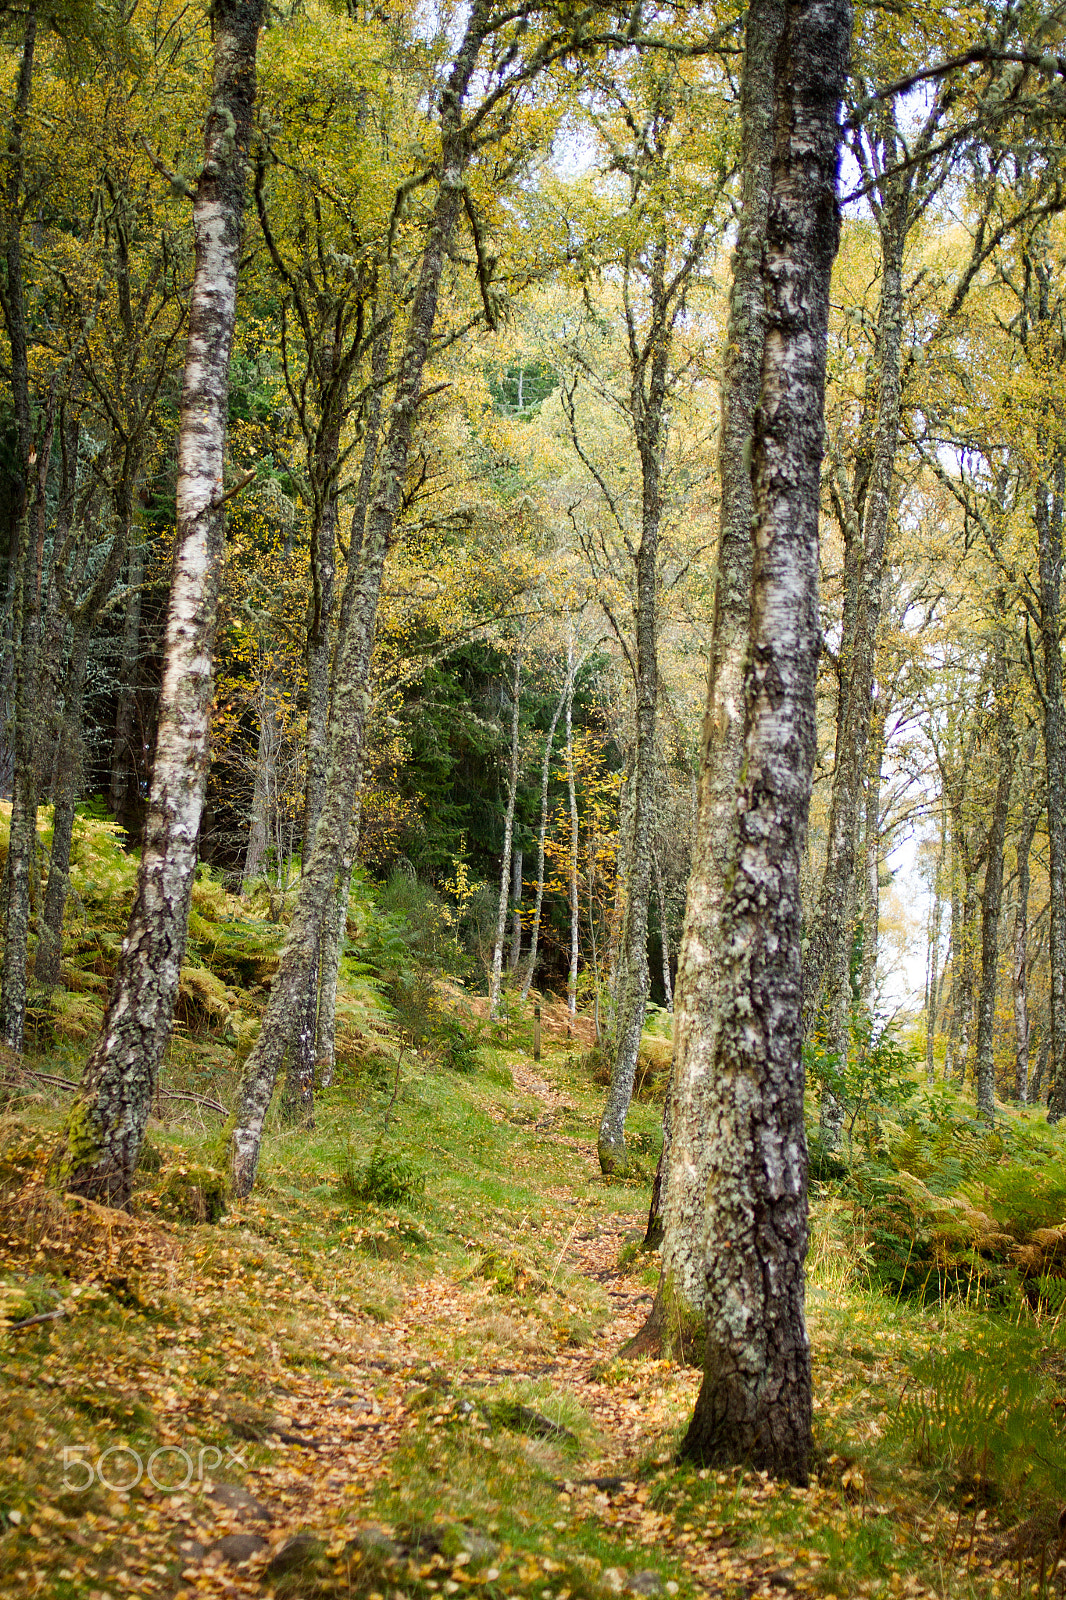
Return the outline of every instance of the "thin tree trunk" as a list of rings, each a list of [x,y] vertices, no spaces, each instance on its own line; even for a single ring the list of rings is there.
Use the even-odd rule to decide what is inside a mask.
[[[961,919],[962,957],[959,970],[959,981],[956,996],[956,1016],[958,1032],[958,1055],[956,1076],[960,1086],[964,1085],[968,1074],[973,1040],[974,1001],[976,985],[976,966],[975,962],[978,895],[977,881],[978,863],[963,860],[963,894]]]
[[[512,975],[516,973],[520,962],[522,941],[523,853],[522,848],[512,849],[511,900],[511,943],[508,961],[509,970]]]
[[[1044,676],[1043,697],[1047,792],[1046,804],[1049,851],[1050,927],[1049,933],[1050,975],[1050,1062],[1049,1121],[1057,1122],[1066,1111],[1066,712],[1064,708],[1061,639],[1061,589],[1063,566],[1063,486],[1064,462],[1061,454],[1055,462],[1053,485],[1037,484],[1035,516],[1037,532],[1040,599],[1040,626]]]
[[[733,261],[728,334],[725,342],[719,454],[721,506],[709,672],[695,800],[690,872],[674,996],[674,1051],[664,1131],[662,1206],[662,1271],[651,1319],[667,1330],[702,1334],[706,1289],[701,1233],[711,1146],[707,1134],[714,1104],[713,1087],[723,955],[721,910],[736,837],[736,800],[744,742],[744,674],[749,642],[754,499],[749,453],[760,390],[766,320],[762,257],[770,201],[773,142],[774,62],[786,26],[787,0],[760,4],[756,24],[746,35],[741,102],[742,210]]]
[[[336,388],[332,381],[324,386],[330,402],[311,451],[311,475],[315,504],[312,524],[310,558],[312,585],[306,649],[307,694],[306,773],[301,865],[306,868],[324,801],[331,659],[333,650],[336,579],[336,536],[338,513],[340,435],[348,384]],[[320,956],[309,968],[302,1004],[302,1015],[289,1054],[283,1113],[287,1121],[310,1129],[314,1124],[314,1090],[318,1035],[319,983]],[[333,380],[342,355],[337,343],[321,358]]]
[[[347,917],[352,875],[352,849],[350,839],[343,853],[337,879],[336,895],[328,907],[321,938],[321,987],[317,1020],[316,1073],[319,1088],[328,1088],[334,1079],[336,1060],[336,1006],[339,982],[339,970],[344,951]]]
[[[627,951],[623,932],[630,887],[634,797],[635,764],[633,748],[627,748],[622,773],[618,810],[615,895],[609,932],[607,965],[610,1026],[613,1033],[618,1008],[625,981]]]
[[[2,303],[10,351],[10,379],[22,488],[15,528],[17,546],[12,627],[14,687],[12,805],[5,879],[5,920],[3,955],[0,967],[0,1039],[16,1052],[22,1050],[26,999],[26,971],[30,913],[30,873],[37,844],[36,729],[41,565],[36,553],[44,531],[45,499],[52,431],[50,417],[47,440],[38,457],[33,440],[29,378],[29,354],[24,301],[21,238],[24,167],[23,132],[30,108],[37,24],[35,5],[27,13],[7,154],[5,268]]]
[[[1006,642],[1002,629],[997,627],[994,645],[994,684],[996,736],[996,790],[990,825],[982,899],[982,964],[978,1007],[976,1053],[976,1093],[978,1114],[990,1122],[994,1116],[994,1029],[999,950],[999,926],[1001,909],[1005,843],[1016,746],[1012,709],[1007,682]],[[1005,597],[1000,595],[999,610],[1004,610]]]
[[[511,855],[519,769],[520,708],[522,659],[525,640],[523,636],[516,646],[513,686],[509,768],[496,931],[493,948],[489,996],[489,1017],[494,1018],[499,1006],[511,876]]]
[[[277,788],[276,766],[281,737],[280,706],[275,678],[276,664],[272,658],[268,658],[259,688],[259,725],[248,836],[242,873],[241,894],[246,897],[250,893],[252,882],[262,871],[272,833],[271,807]]]
[[[804,1312],[804,1263],[807,1241],[807,1168],[803,1110],[801,930],[801,865],[816,744],[816,681],[819,647],[818,538],[829,281],[840,228],[835,194],[839,108],[847,67],[851,14],[844,0],[789,0],[784,36],[774,57],[774,140],[773,179],[763,266],[767,303],[767,326],[753,458],[756,508],[750,662],[745,685],[744,764],[738,799],[738,841],[722,913],[725,953],[708,1140],[711,1149],[703,1243],[708,1288],[705,1374],[682,1452],[707,1463],[742,1465],[806,1484],[811,1446],[811,1371]],[[776,0],[766,18],[763,0],[755,0],[748,13],[749,38],[778,37]]]
[[[46,889],[35,963],[35,978],[40,983],[51,987],[59,982],[62,947],[62,926],[69,885],[69,876],[78,783],[81,765],[81,741],[89,635],[86,629],[76,641],[67,675],[54,796],[53,832]]]
[[[951,1015],[945,1049],[944,1082],[952,1082],[954,1074],[954,1066],[958,1051],[959,1029],[960,953],[962,946],[962,904],[959,879],[959,852],[954,830],[954,817],[952,813],[950,848],[950,918],[949,951],[945,964],[944,972],[950,971],[951,982],[950,993]]]
[[[1037,1063],[1031,1087],[1031,1097],[1034,1104],[1039,1103],[1042,1089],[1044,1076],[1049,1060],[1051,1049],[1051,1040],[1049,1031],[1044,1033],[1037,1057]]]
[[[88,593],[69,619],[73,639],[63,695],[64,713],[59,743],[57,780],[54,799],[53,838],[46,891],[39,932],[35,974],[38,981],[52,986],[59,981],[63,922],[67,897],[74,821],[81,764],[85,687],[90,641],[102,607],[109,596],[123,565],[132,525],[132,510],[127,492],[120,493],[120,523],[109,552]]]
[[[1018,884],[1013,943],[1012,988],[1015,1041],[1015,1091],[1017,1099],[1023,1104],[1027,1103],[1029,1094],[1030,1021],[1028,1007],[1028,905],[1030,886],[1030,855],[1039,815],[1039,808],[1034,802],[1032,779],[1036,749],[1036,732],[1030,735],[1022,774],[1023,792],[1023,810],[1016,851]]]
[[[869,732],[872,720],[874,679],[884,585],[885,560],[892,498],[892,486],[901,401],[903,306],[903,252],[910,224],[909,179],[900,177],[880,214],[881,290],[875,354],[876,380],[871,386],[877,400],[869,456],[860,459],[855,490],[845,518],[852,542],[861,550],[852,626],[841,643],[841,685],[829,821],[827,862],[805,956],[805,1018],[809,1029],[820,1012],[826,1052],[844,1065],[848,1053],[851,990],[850,967],[854,927],[856,860],[860,802],[866,777]],[[824,1090],[821,1111],[822,1130],[830,1145],[840,1141],[844,1108],[832,1091]]]
[[[78,1098],[68,1118],[57,1170],[66,1187],[116,1206],[128,1205],[133,1176],[171,1024],[185,942],[207,768],[214,639],[223,546],[223,511],[218,493],[223,480],[230,351],[235,318],[247,147],[251,130],[257,43],[263,0],[216,0],[213,11],[214,76],[205,136],[205,158],[193,211],[195,261],[179,427],[176,537],[159,712],[159,731],[135,901],[101,1035],[89,1058]]]
[[[538,860],[537,883],[530,937],[530,946],[522,992],[523,1001],[528,996],[535,972],[545,876],[545,856],[550,768],[557,725],[570,689],[570,678],[568,673],[564,688],[555,708],[546,738],[541,777],[540,819],[538,837]]]
[[[863,934],[860,991],[862,1004],[868,1015],[873,1010],[879,940],[881,840],[880,835],[880,802],[884,756],[885,708],[882,699],[876,699],[872,708],[864,829],[865,881],[863,916]]]
[[[351,561],[341,611],[331,713],[326,795],[308,868],[300,882],[289,929],[258,1040],[248,1060],[229,1143],[233,1186],[239,1196],[250,1192],[258,1165],[263,1123],[292,1030],[297,1001],[317,953],[320,930],[335,883],[361,769],[369,691],[370,663],[384,561],[400,507],[414,421],[434,323],[442,271],[461,208],[469,146],[461,126],[462,107],[484,36],[486,13],[476,5],[441,99],[444,128],[440,186],[415,291],[382,454],[381,469],[359,562]]]
[[[940,845],[934,873],[932,906],[930,922],[926,994],[926,1079],[931,1085],[935,1076],[935,1042],[940,986],[943,978],[938,977],[938,968],[943,906],[942,888],[947,842],[947,821],[946,810],[942,799]]]
[[[362,752],[355,784],[354,810],[341,856],[335,900],[330,903],[324,923],[320,956],[321,989],[317,1025],[316,1071],[321,1088],[332,1084],[336,1057],[336,1006],[340,964],[344,950],[353,863],[357,852],[363,776]],[[349,574],[360,566],[368,510],[379,448],[382,404],[392,338],[393,318],[391,312],[379,321],[373,338],[371,361],[371,386],[359,479],[351,521],[347,561]],[[346,583],[337,632],[347,625],[343,601],[348,597],[350,585]]]
[[[567,776],[570,828],[568,880],[570,919],[570,951],[567,993],[569,1027],[571,1034],[576,1016],[576,1003],[579,951],[579,919],[580,913],[578,883],[579,843],[579,823],[575,781],[572,724],[572,713],[575,671],[572,629],[568,639],[567,674],[567,691],[565,709],[565,759]]]
[[[620,945],[624,967],[620,991],[616,1049],[609,1091],[600,1124],[597,1147],[601,1171],[607,1176],[627,1170],[625,1123],[631,1099],[644,1023],[649,982],[648,959],[648,905],[651,882],[651,849],[658,680],[657,634],[658,562],[661,513],[664,412],[670,353],[670,335],[680,304],[671,312],[667,286],[667,241],[662,234],[655,245],[649,277],[652,334],[650,360],[646,364],[630,334],[632,375],[630,409],[642,474],[641,540],[635,556],[636,577],[634,690],[636,702],[632,824],[626,904]]]
[[[35,497],[23,531],[16,613],[15,721],[13,787],[6,878],[6,914],[2,965],[0,969],[0,1037],[13,1051],[23,1050],[32,880],[37,850],[37,724],[40,713],[38,690],[41,564],[43,555],[46,489],[53,430],[49,420],[36,470]],[[38,537],[31,537],[31,526],[38,531]]]

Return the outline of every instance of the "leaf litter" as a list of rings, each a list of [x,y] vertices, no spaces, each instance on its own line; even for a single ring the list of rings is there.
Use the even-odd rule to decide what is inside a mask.
[[[648,1315],[655,1273],[623,1271],[618,1258],[642,1234],[647,1194],[599,1186],[592,1140],[562,1129],[590,1116],[568,1059],[557,1054],[537,1072],[510,1054],[513,1094],[499,1093],[488,1116],[507,1137],[511,1176],[540,1201],[518,1219],[505,1201],[466,1216],[454,1203],[435,1254],[419,1227],[365,1207],[359,1219],[276,1186],[213,1227],[180,1227],[143,1208],[136,1216],[61,1201],[46,1183],[47,1134],[24,1124],[6,1129],[0,1272],[23,1298],[0,1304],[7,1326],[0,1360],[9,1437],[0,1505],[0,1583],[3,1593],[114,1600],[119,1596],[426,1596],[474,1591],[560,1600],[625,1593],[740,1596],[1051,1593],[1053,1538],[1010,1545],[975,1482],[968,1496],[942,1496],[920,1472],[878,1462],[888,1402],[907,1387],[915,1326],[881,1299],[813,1294],[810,1317],[816,1389],[817,1472],[806,1490],[773,1483],[763,1475],[677,1466],[675,1452],[698,1390],[699,1374],[668,1362],[618,1357]],[[123,1485],[154,1454],[156,1479]]]

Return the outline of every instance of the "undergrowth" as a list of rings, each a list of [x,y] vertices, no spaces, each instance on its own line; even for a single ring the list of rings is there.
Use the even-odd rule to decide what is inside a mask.
[[[808,1276],[815,1405],[815,1478],[801,1491],[743,1472],[698,1472],[675,1461],[699,1377],[668,1362],[622,1358],[602,1332],[620,1297],[639,1314],[656,1290],[656,1258],[641,1251],[649,1184],[602,1185],[593,1155],[603,1063],[548,1026],[537,1075],[550,1086],[550,1107],[522,1087],[531,1064],[531,1012],[513,997],[490,1028],[460,982],[463,950],[435,900],[405,879],[382,893],[357,878],[350,903],[335,1083],[317,1099],[315,1129],[299,1134],[268,1116],[257,1192],[223,1211],[217,1140],[276,960],[281,930],[268,894],[240,901],[207,873],[198,878],[179,1030],[168,1056],[129,1217],[61,1198],[45,1179],[48,1153],[104,998],[134,867],[105,823],[80,818],[66,988],[37,1004],[37,1079],[8,1070],[9,1111],[0,1129],[0,1390],[10,1441],[0,1480],[0,1591],[60,1596],[207,1593],[430,1598],[475,1587],[493,1600],[604,1600],[611,1593],[967,1596],[1051,1591],[1056,1518],[1066,1497],[1062,1313],[1066,1300],[1066,1146],[1035,1113],[1008,1112],[990,1130],[951,1089],[919,1087],[899,1054],[890,1094],[868,1077],[844,1085],[861,1100],[845,1147],[815,1169]],[[221,1477],[269,1500],[277,1529],[306,1540],[285,1570],[188,1564],[181,1542],[245,1529],[208,1499],[211,1470],[182,1493],[99,1478],[82,1489],[70,1462],[141,1461],[192,1443]],[[649,1180],[661,1145],[660,1087],[669,1063],[668,1022],[653,1015],[644,1043],[645,1097],[635,1102],[626,1132]],[[583,1240],[597,1269],[578,1273],[574,1253]]]

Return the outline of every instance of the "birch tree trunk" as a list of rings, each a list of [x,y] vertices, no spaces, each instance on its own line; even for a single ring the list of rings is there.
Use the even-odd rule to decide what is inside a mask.
[[[708,1104],[708,1178],[702,1243],[707,1283],[705,1375],[682,1451],[706,1463],[740,1464],[806,1484],[811,1446],[811,1373],[804,1313],[804,1262],[807,1244],[807,1166],[803,1111],[801,932],[801,864],[816,743],[815,696],[819,647],[818,540],[829,281],[840,229],[835,191],[839,108],[847,66],[851,15],[845,0],[789,0],[783,37],[774,56],[774,137],[771,192],[763,266],[767,320],[753,458],[755,512],[750,653],[745,685],[743,774],[738,794],[738,843],[724,901],[721,1011]],[[765,0],[755,0],[748,13],[749,37],[760,40]]]
[[[259,689],[259,724],[248,835],[242,872],[241,893],[244,897],[250,893],[252,881],[261,873],[272,834],[271,811],[277,791],[277,761],[281,737],[281,723],[276,678],[277,666],[273,659],[268,658]]]
[[[706,1135],[711,1113],[723,953],[721,910],[736,837],[736,797],[743,753],[745,664],[749,637],[754,501],[750,456],[760,389],[766,320],[762,257],[770,201],[774,119],[774,63],[786,26],[787,0],[763,0],[746,36],[741,100],[742,210],[732,268],[729,322],[723,367],[719,461],[721,507],[707,701],[702,725],[690,872],[674,996],[674,1049],[664,1137],[661,1184],[662,1272],[648,1327],[672,1349],[675,1335],[690,1347],[701,1337],[706,1290],[701,1236],[710,1148]]]
[[[880,832],[880,802],[885,743],[886,709],[883,700],[878,698],[872,704],[865,810],[864,839],[865,870],[864,879],[863,931],[860,996],[863,1007],[869,1012],[873,1009],[879,938],[881,837]]]
[[[442,148],[440,183],[414,294],[381,459],[381,469],[358,562],[350,559],[340,618],[330,722],[326,796],[307,869],[299,884],[292,918],[258,1039],[249,1057],[230,1134],[229,1155],[234,1193],[249,1194],[258,1165],[263,1124],[294,1024],[299,998],[317,954],[321,926],[335,885],[361,771],[369,693],[370,664],[384,562],[401,502],[413,426],[434,324],[442,273],[461,208],[469,146],[462,125],[462,107],[484,37],[487,13],[476,4],[441,96]]]
[[[33,500],[23,520],[14,630],[15,658],[15,708],[13,785],[6,876],[6,911],[2,965],[0,969],[0,1037],[12,1050],[22,1052],[24,1038],[32,877],[37,848],[38,777],[37,772],[37,723],[40,712],[38,689],[40,630],[40,595],[45,524],[48,465],[53,433],[49,423],[39,457],[30,457],[30,469],[35,479]]]
[[[65,1187],[115,1206],[126,1205],[172,1017],[185,941],[207,767],[214,643],[223,541],[222,493],[230,350],[234,325],[247,151],[251,129],[257,43],[263,0],[217,0],[213,10],[214,62],[211,100],[205,132],[205,163],[198,182],[193,214],[195,261],[179,427],[176,537],[159,709],[159,730],[135,900],[101,1034],[89,1058],[78,1097],[67,1121],[56,1170]]]
[[[1015,1091],[1017,1099],[1023,1104],[1027,1103],[1029,1094],[1030,1021],[1028,1007],[1028,904],[1030,888],[1030,856],[1039,815],[1039,807],[1034,801],[1032,778],[1036,749],[1035,731],[1029,737],[1022,777],[1023,789],[1023,810],[1017,845],[1017,898],[1013,942],[1012,991],[1015,1038]]]
[[[522,656],[525,638],[516,647],[512,699],[511,731],[507,799],[505,818],[496,932],[494,940],[489,993],[489,1018],[495,1017],[499,1005],[511,878],[511,854],[519,768],[520,705]]]
[[[310,556],[312,583],[306,646],[307,693],[306,774],[301,866],[305,871],[325,797],[326,743],[336,602],[336,538],[338,514],[340,439],[348,382],[340,382],[337,370],[343,355],[336,339],[321,356],[328,378],[323,387],[329,403],[311,450],[311,477],[314,503]],[[317,1053],[320,961],[316,960],[309,969],[302,1013],[289,1056],[285,1103],[288,1120],[308,1128],[313,1127],[315,1068]]]
[[[523,861],[523,852],[520,847],[512,849],[511,893],[510,902],[511,944],[508,959],[509,970],[512,975],[517,972],[521,957],[522,933]]]
[[[1044,675],[1043,699],[1047,795],[1046,806],[1049,856],[1050,928],[1050,1086],[1048,1102],[1048,1121],[1057,1122],[1066,1111],[1066,709],[1064,705],[1061,635],[1061,591],[1063,564],[1064,459],[1059,454],[1051,481],[1037,484],[1035,509],[1040,599],[1040,628]]]
[[[605,1176],[626,1171],[625,1123],[632,1095],[648,995],[648,905],[650,888],[656,721],[658,693],[657,619],[659,538],[662,507],[661,485],[665,402],[672,330],[684,297],[672,304],[666,280],[667,240],[662,233],[655,243],[648,279],[651,307],[649,338],[641,345],[634,335],[634,318],[627,314],[632,377],[629,409],[640,462],[642,482],[641,539],[635,555],[636,576],[634,689],[636,702],[632,824],[627,892],[621,940],[622,981],[619,989],[616,1051],[606,1105],[601,1119],[597,1147],[601,1170]]]
[[[107,600],[124,562],[132,525],[132,506],[127,492],[121,509],[122,521],[105,560],[90,589],[69,620],[72,642],[63,695],[64,712],[58,745],[57,772],[54,794],[53,836],[47,885],[38,937],[35,976],[40,983],[54,985],[59,981],[62,946],[62,929],[69,884],[69,874],[78,783],[81,765],[85,686],[91,636],[103,604]]]
[[[357,851],[363,773],[362,756],[355,783],[354,812],[341,856],[334,900],[330,904],[324,921],[320,957],[320,992],[317,1023],[316,1070],[320,1087],[329,1087],[334,1076],[336,1047],[336,1004],[340,965],[344,948],[353,862]],[[378,318],[372,344],[371,367],[371,393],[368,405],[361,466],[349,534],[348,559],[349,575],[361,562],[367,516],[379,450],[382,404],[392,340],[393,314],[391,310]],[[346,625],[343,600],[337,633]],[[344,599],[348,596],[350,585],[345,583]]]
[[[926,993],[926,1077],[929,1084],[933,1083],[935,1075],[935,1041],[941,980],[938,974],[939,955],[943,910],[943,877],[947,845],[948,826],[946,812],[942,798],[940,843],[933,879],[933,900],[930,917]]]
[[[550,768],[557,725],[571,687],[569,670],[563,690],[556,705],[546,737],[541,776],[537,882],[530,936],[530,946],[522,992],[523,1001],[527,997],[535,974],[545,875],[545,856]]]
[[[14,685],[12,800],[5,882],[5,917],[3,955],[0,967],[0,1039],[18,1052],[23,1046],[32,861],[36,850],[37,778],[35,763],[41,567],[37,554],[44,533],[45,499],[52,428],[38,458],[34,443],[30,401],[28,341],[24,301],[22,240],[24,161],[23,132],[30,108],[37,27],[36,7],[31,5],[27,14],[8,145],[5,189],[3,313],[10,350],[10,388],[16,426],[18,468],[23,483],[15,526],[16,545],[12,621]]]
[[[1006,640],[1001,624],[995,633],[993,677],[996,736],[996,788],[989,831],[982,899],[982,959],[977,1022],[975,1078],[978,1115],[991,1122],[994,1116],[994,1027],[999,951],[999,928],[1003,885],[1004,851],[1016,746],[1013,715],[1007,680]],[[1005,606],[1005,595],[999,594],[999,608],[1001,614]]]
[[[978,872],[983,860],[983,852],[976,862],[967,855],[962,859],[963,873],[962,909],[960,922],[961,946],[956,995],[956,1018],[958,1033],[957,1080],[961,1086],[965,1083],[969,1069],[973,1036],[974,1002],[976,983],[976,966],[975,962],[978,895]]]
[[[881,245],[881,290],[873,374],[867,386],[875,405],[868,457],[862,452],[856,467],[856,480],[843,518],[855,596],[847,605],[840,654],[836,744],[828,830],[827,861],[805,956],[805,1012],[808,1029],[820,1011],[827,1053],[845,1064],[850,1032],[850,964],[855,918],[856,850],[873,708],[873,689],[882,603],[895,455],[900,420],[903,316],[903,252],[910,224],[910,172],[905,172],[892,184],[878,220]],[[830,1145],[839,1142],[844,1107],[828,1089],[822,1098],[822,1127]],[[893,165],[897,144],[893,128],[885,141],[887,165]]]

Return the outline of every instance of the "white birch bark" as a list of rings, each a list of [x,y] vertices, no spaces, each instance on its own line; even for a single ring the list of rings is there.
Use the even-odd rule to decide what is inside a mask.
[[[763,262],[767,320],[754,448],[755,528],[749,665],[745,680],[744,765],[738,796],[738,839],[722,912],[724,949],[718,1034],[707,1106],[708,1175],[703,1233],[707,1321],[703,1381],[683,1450],[700,1461],[745,1466],[806,1483],[811,1445],[811,1373],[804,1313],[804,1261],[807,1244],[807,1166],[803,1111],[801,943],[801,865],[816,743],[815,694],[819,647],[818,542],[829,281],[839,233],[836,183],[839,105],[846,75],[851,16],[846,0],[789,0],[783,37],[774,55],[774,142],[771,192]],[[761,37],[763,0],[755,0],[748,13],[749,39]]]
[[[701,1236],[709,1153],[706,1135],[713,1085],[723,947],[720,914],[736,835],[736,795],[743,752],[745,663],[748,649],[754,506],[750,456],[761,380],[766,312],[761,262],[771,191],[774,61],[786,22],[786,0],[761,5],[757,28],[746,36],[741,105],[743,155],[741,219],[734,258],[728,332],[723,369],[719,465],[722,495],[711,654],[696,795],[691,866],[675,988],[674,1050],[661,1167],[662,1275],[648,1330],[671,1345],[685,1344],[685,1325],[701,1326],[706,1290]]]
[[[217,0],[213,10],[214,58],[212,94],[205,132],[205,160],[194,203],[195,262],[179,426],[176,535],[159,707],[159,730],[135,901],[101,1035],[89,1057],[78,1098],[68,1118],[58,1168],[66,1187],[113,1205],[128,1204],[133,1175],[170,1028],[184,947],[207,769],[214,640],[223,544],[223,476],[230,350],[234,326],[246,163],[255,88],[255,61],[263,0]]]

